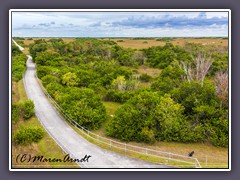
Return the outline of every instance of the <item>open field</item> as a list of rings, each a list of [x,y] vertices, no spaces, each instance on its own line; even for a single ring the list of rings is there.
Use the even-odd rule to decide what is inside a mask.
[[[167,43],[166,42],[162,41],[156,41],[157,38],[148,40],[149,39],[143,40],[138,40],[130,38],[119,38],[121,39],[115,38],[109,39],[119,43],[117,44],[126,48],[130,48],[137,49],[147,48],[153,46],[163,46]],[[216,38],[176,38],[168,41],[174,45],[183,46],[184,46],[185,43],[199,43],[205,45],[213,45],[228,46],[228,39]],[[124,41],[122,42],[118,42],[122,40]]]
[[[141,40],[130,38],[100,38],[103,39],[109,39],[113,41],[117,42],[117,44],[126,48],[130,48],[137,49],[147,48],[153,46],[163,46],[167,43],[164,41],[157,41],[158,38],[150,39],[139,39]],[[199,43],[205,45],[216,45],[228,47],[228,39],[218,38],[175,38],[168,41],[174,45],[184,46],[186,42],[187,43]],[[33,38],[33,40],[28,40],[28,38],[25,38],[24,43],[24,44],[28,45],[32,43],[35,40],[40,38]],[[61,38],[66,42],[70,42],[74,41],[75,38]],[[42,38],[46,40],[52,39],[50,38]],[[118,42],[122,40],[124,42]]]
[[[15,168],[79,168],[79,166],[74,163],[66,162],[67,163],[51,162],[34,162],[29,163],[25,162],[20,164],[17,163],[16,160],[17,155],[22,154],[30,154],[33,156],[37,155],[38,156],[43,156],[47,158],[62,158],[67,154],[61,150],[61,149],[49,135],[45,130],[43,139],[39,142],[28,145],[23,146],[12,143],[12,167]],[[13,92],[13,96],[12,98],[13,102],[15,102],[27,100],[27,97],[24,88],[22,79],[21,81],[12,83]],[[42,129],[42,126],[35,116],[28,120],[24,120],[20,118],[18,122],[16,124],[12,124],[12,133],[13,133],[18,129],[22,127],[41,127]]]

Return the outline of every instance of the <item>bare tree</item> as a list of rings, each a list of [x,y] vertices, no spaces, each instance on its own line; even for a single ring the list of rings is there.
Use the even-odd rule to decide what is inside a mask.
[[[190,82],[194,80],[198,81],[199,82],[203,85],[203,82],[211,66],[213,61],[212,62],[211,57],[206,57],[206,55],[204,54],[198,54],[198,56],[194,59],[193,63],[189,64],[185,62],[182,62],[182,66],[181,67],[184,71],[188,81]]]
[[[221,71],[217,73],[215,77],[215,81],[217,89],[217,94],[219,98],[223,101],[228,101],[228,72],[223,72]]]

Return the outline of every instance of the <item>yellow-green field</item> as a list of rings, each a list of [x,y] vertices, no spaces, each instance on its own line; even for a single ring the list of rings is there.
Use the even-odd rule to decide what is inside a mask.
[[[121,39],[115,38],[110,39],[112,40],[116,42],[117,42],[117,44],[123,47],[128,48],[138,49],[147,48],[153,46],[163,46],[167,43],[166,42],[160,41],[156,41],[157,37],[156,39],[147,40],[138,40],[130,38],[119,38]],[[228,39],[216,38],[176,38],[169,41],[171,43],[174,45],[183,46],[186,44],[184,43],[199,43],[205,45],[212,45],[228,46]],[[123,42],[119,42],[119,40],[123,40]]]
[[[166,42],[162,41],[156,41],[158,38],[147,40],[149,39],[143,39],[139,40],[131,38],[100,38],[103,39],[109,39],[116,42],[119,45],[123,47],[128,48],[138,49],[147,48],[153,46],[162,46],[166,44]],[[212,45],[228,47],[228,39],[216,38],[175,38],[168,41],[174,45],[183,46],[186,44],[184,43],[199,43],[203,45]],[[28,38],[25,38],[24,43],[24,44],[28,45],[32,43],[35,40],[40,38],[33,38],[33,40],[28,40]],[[75,38],[61,38],[66,42],[70,42],[74,41]],[[50,38],[43,38],[46,40],[52,39]],[[121,40],[124,42],[119,42],[119,40]]]

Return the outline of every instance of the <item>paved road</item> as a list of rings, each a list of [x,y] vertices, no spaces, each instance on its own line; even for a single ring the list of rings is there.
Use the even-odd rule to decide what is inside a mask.
[[[33,100],[35,105],[35,111],[38,118],[46,130],[58,144],[66,153],[70,154],[72,158],[80,159],[87,155],[91,155],[88,162],[82,163],[77,163],[83,168],[169,168],[165,165],[155,164],[136,159],[131,158],[109,151],[103,149],[87,141],[74,131],[58,114],[51,104],[47,99],[38,84],[36,79],[34,75],[36,71],[35,65],[32,61],[31,56],[28,56],[27,64],[27,68],[24,79],[25,85],[25,89],[29,98]]]
[[[25,49],[19,45],[12,39],[12,40],[17,47],[20,47],[18,48],[22,51]]]

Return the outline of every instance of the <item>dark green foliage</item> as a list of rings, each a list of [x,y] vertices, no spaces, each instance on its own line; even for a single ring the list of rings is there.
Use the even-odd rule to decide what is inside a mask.
[[[22,55],[17,55],[12,57],[12,79],[13,81],[17,81],[21,80],[25,71],[26,67],[25,63],[26,64],[27,57],[25,55],[21,54]]]
[[[221,147],[228,147],[228,119],[225,119],[221,118],[220,120],[216,120],[213,126],[211,127],[210,132],[210,138],[209,138],[213,145]]]
[[[141,81],[145,82],[149,82],[153,79],[152,76],[149,75],[145,73],[143,74],[141,74],[139,78],[140,78]]]
[[[45,40],[41,39],[37,39],[39,40],[34,40],[34,43],[29,45],[29,51],[33,59],[34,61],[37,55],[37,53],[42,52],[47,50],[48,46]]]
[[[125,91],[121,92],[123,91],[113,90],[108,90],[106,94],[103,99],[105,101],[109,101],[121,103],[124,103],[131,98],[134,93],[133,92]]]
[[[49,66],[38,66],[37,69],[37,75],[39,79],[42,79],[43,77],[52,73],[53,68]]]
[[[198,82],[193,81],[190,83],[186,81],[184,83],[180,84],[179,88],[175,88],[172,92],[172,95],[175,101],[182,104],[185,108],[185,113],[189,115],[192,115],[198,110],[194,109],[203,105],[207,105],[215,107],[218,105],[218,99],[216,95],[216,88],[213,83],[205,81],[203,85],[203,86]],[[209,108],[204,108],[207,109]]]
[[[156,80],[156,81],[152,83],[151,88],[154,90],[160,91],[163,93],[168,93],[175,88],[177,88],[183,81],[182,77],[184,74],[184,72],[179,66],[175,65],[169,65],[169,66],[162,70],[161,74],[160,75]]]
[[[59,66],[61,61],[63,61],[62,58],[59,58],[60,55],[57,53],[52,53],[44,51],[42,52],[40,52],[38,53],[36,58],[35,59],[35,63],[36,61],[37,65],[48,66]]]
[[[117,110],[114,117],[107,127],[107,131],[108,135],[127,141],[135,141],[154,142],[155,140],[176,141],[181,141],[181,130],[184,126],[184,116],[182,115],[183,109],[181,105],[174,102],[169,96],[161,97],[155,92],[147,91],[143,91],[137,94],[123,105]]]
[[[166,43],[163,47],[161,46],[151,47],[147,49],[144,50],[146,54],[147,60],[147,61],[151,67],[154,67],[162,69],[166,67],[171,64],[174,60],[181,61],[188,61],[191,59],[191,55],[187,51],[182,48],[178,46],[174,46],[170,43]]]
[[[79,123],[79,125],[80,125],[90,130],[93,129],[98,129],[100,126],[102,122],[106,120],[106,110],[99,97],[95,94],[93,90],[86,88],[69,88],[67,92],[67,94],[64,94],[57,99],[58,102],[64,110],[66,114],[67,114],[73,119]]]
[[[60,83],[60,78],[57,77],[52,75],[48,75],[44,76],[41,80],[42,80],[42,84],[46,87],[48,84],[53,83]]]
[[[25,145],[33,143],[36,143],[40,141],[43,137],[44,136],[44,132],[42,128],[32,127],[27,127],[25,128],[21,128],[14,133],[13,140],[16,144]]]
[[[155,40],[158,41],[168,42],[174,39],[175,38],[166,37],[162,37],[164,38],[159,38]]]
[[[18,55],[23,54],[21,50],[14,44],[12,44],[12,56],[14,56]]]

